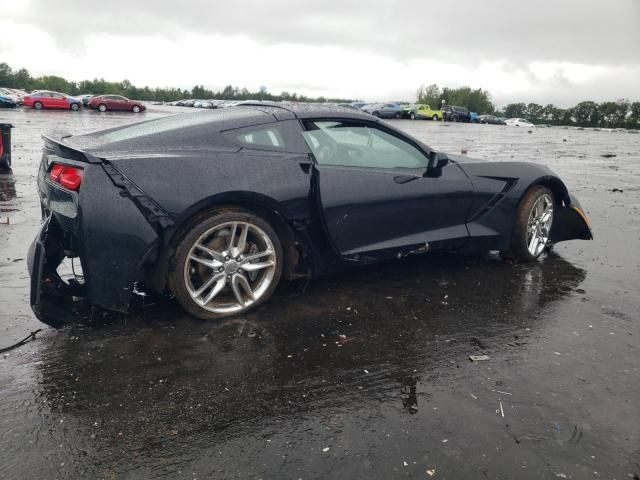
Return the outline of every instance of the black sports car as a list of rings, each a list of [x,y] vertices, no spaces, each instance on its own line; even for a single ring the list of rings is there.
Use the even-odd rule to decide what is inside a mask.
[[[134,286],[172,293],[186,310],[199,318],[210,319],[246,311],[269,299],[280,279],[317,276],[346,263],[363,263],[441,250],[499,250],[520,261],[534,260],[555,241],[593,238],[584,211],[560,179],[545,166],[528,163],[475,161],[438,152],[375,117],[349,108],[302,105],[282,106],[247,104],[233,108],[177,115],[80,136],[61,134],[46,136],[38,179],[44,222],[30,250],[31,302],[34,312],[43,321],[54,324],[69,318],[65,297],[86,296],[93,304],[116,311],[127,311]],[[56,270],[64,257],[79,257],[85,281],[62,281]]]

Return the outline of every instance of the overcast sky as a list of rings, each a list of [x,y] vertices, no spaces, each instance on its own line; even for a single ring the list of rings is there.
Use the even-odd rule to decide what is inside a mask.
[[[135,85],[192,87],[198,83],[217,90],[228,84],[257,90],[262,84],[275,94],[283,91],[374,100],[413,100],[420,83],[454,87],[464,85],[488,89],[499,106],[512,101],[531,101],[568,106],[585,99],[614,100],[623,97],[640,101],[640,0],[408,0],[239,0],[231,1],[161,0],[0,0],[0,59],[14,67],[26,67],[33,75],[55,74],[76,80],[99,77],[111,80],[130,79]]]

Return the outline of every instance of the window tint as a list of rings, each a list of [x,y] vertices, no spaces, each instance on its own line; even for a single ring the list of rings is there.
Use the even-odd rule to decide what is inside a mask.
[[[283,148],[285,147],[285,143],[279,130],[274,126],[268,126],[270,127],[262,128],[256,127],[252,129],[243,131],[242,133],[236,135],[235,139],[242,144],[249,147],[266,147]]]
[[[376,168],[422,168],[427,166],[427,159],[421,151],[409,143],[380,129],[356,122],[318,121],[305,124],[307,130],[302,134],[318,162],[323,165],[348,166]]]

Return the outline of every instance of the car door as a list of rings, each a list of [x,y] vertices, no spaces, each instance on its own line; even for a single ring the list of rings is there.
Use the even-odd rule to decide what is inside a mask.
[[[429,159],[424,150],[416,143],[376,123],[339,120],[306,121],[304,136],[312,153],[320,206],[327,231],[337,251],[345,257],[358,256],[368,252],[397,253],[408,249],[441,248],[459,246],[467,240],[466,218],[471,202],[472,184],[456,163],[450,163],[440,169],[439,175],[425,176]]]
[[[49,93],[50,97],[49,102],[52,108],[64,109],[68,107],[67,101],[63,95],[56,93]]]
[[[107,108],[110,110],[122,110],[123,108],[121,98],[123,98],[118,96],[112,95],[105,97],[106,101]]]

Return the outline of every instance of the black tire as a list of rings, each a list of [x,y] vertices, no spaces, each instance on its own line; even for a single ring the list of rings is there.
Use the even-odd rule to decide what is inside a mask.
[[[377,111],[375,111],[371,114],[376,117],[380,117],[380,113]]]
[[[36,102],[33,104],[33,108],[37,110],[42,110],[43,108],[43,104],[40,102]]]
[[[168,281],[169,288],[183,308],[192,315],[203,320],[213,320],[244,313],[255,308],[269,299],[275,290],[281,277],[284,258],[281,243],[277,234],[270,224],[260,217],[248,211],[234,208],[222,208],[203,213],[190,222],[177,244],[173,257],[170,261]],[[275,268],[271,282],[266,290],[252,303],[240,310],[229,313],[225,312],[214,312],[207,309],[193,299],[186,284],[185,269],[189,253],[202,236],[219,226],[231,222],[242,222],[254,225],[267,235],[273,246],[275,261]]]
[[[107,110],[107,105],[102,103],[98,105],[98,110],[101,112],[106,112]]]
[[[0,173],[5,173],[10,171],[11,169],[11,164],[10,164],[8,159],[0,159]]]
[[[78,111],[80,107],[79,106],[77,103],[73,103],[72,105],[71,103],[70,109],[73,111]]]
[[[416,114],[414,112],[410,112],[409,117],[411,120],[415,120],[416,118]]]
[[[552,192],[548,188],[538,185],[534,185],[528,190],[521,199],[516,216],[516,220],[512,236],[510,251],[506,252],[505,256],[523,263],[534,261],[546,250],[551,247],[547,246],[537,254],[533,255],[529,250],[527,240],[527,232],[529,219],[533,209],[536,204],[543,196],[548,195],[551,199],[552,203],[555,204],[555,200]]]
[[[432,118],[433,121],[438,121],[439,119],[437,114],[434,114]]]

